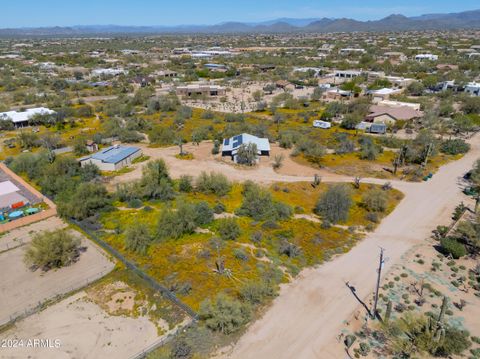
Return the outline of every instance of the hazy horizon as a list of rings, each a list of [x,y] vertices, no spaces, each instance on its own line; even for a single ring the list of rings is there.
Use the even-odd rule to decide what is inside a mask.
[[[360,7],[355,0],[345,0],[341,6],[321,0],[299,0],[294,3],[288,0],[243,0],[241,5],[231,5],[219,0],[211,0],[207,5],[191,0],[164,4],[151,0],[138,0],[134,2],[130,0],[105,0],[100,3],[94,0],[85,0],[81,2],[66,2],[58,0],[45,0],[40,2],[33,0],[22,0],[1,5],[5,16],[0,27],[5,28],[85,26],[156,26],[211,25],[228,22],[252,23],[270,21],[280,18],[304,19],[309,18],[353,18],[357,20],[377,20],[392,14],[401,14],[407,16],[418,16],[423,14],[460,12],[480,9],[479,0],[466,0],[460,5],[449,0],[428,0],[421,3],[411,0],[387,4],[383,1],[375,0],[364,1]]]

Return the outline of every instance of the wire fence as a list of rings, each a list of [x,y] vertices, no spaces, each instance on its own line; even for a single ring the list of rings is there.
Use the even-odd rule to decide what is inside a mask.
[[[146,358],[148,354],[154,351],[172,340],[177,334],[183,330],[185,330],[190,327],[196,323],[194,321],[190,321],[190,322],[184,325],[177,327],[175,331],[174,331],[168,335],[161,338],[157,341],[131,357],[131,359],[142,359]]]
[[[9,314],[0,319],[0,327],[5,326],[12,324],[17,321],[24,318],[36,313],[44,309],[49,303],[58,301],[70,295],[73,291],[78,291],[87,287],[110,272],[112,268],[105,268],[103,271],[99,272],[81,281],[82,282],[77,281],[76,284],[63,288],[62,290],[44,297],[45,298],[39,299],[37,303],[26,306],[25,308]]]
[[[96,243],[123,263],[124,263],[127,268],[131,270],[148,283],[153,288],[158,291],[167,299],[182,310],[195,321],[197,318],[197,313],[190,307],[181,301],[167,288],[158,282],[153,278],[137,267],[137,265],[127,259],[118,251],[100,238],[83,224],[73,219],[68,220],[73,224],[77,226],[83,231]]]

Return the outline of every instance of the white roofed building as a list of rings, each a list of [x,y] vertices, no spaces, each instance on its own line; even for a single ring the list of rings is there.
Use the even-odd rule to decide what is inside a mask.
[[[28,123],[31,118],[37,115],[48,115],[55,114],[55,111],[49,109],[44,107],[34,108],[28,109],[22,112],[12,111],[4,112],[0,113],[0,120],[12,121],[16,127],[21,127],[28,126]]]
[[[224,139],[222,146],[222,157],[230,156],[234,162],[237,162],[237,154],[239,149],[242,145],[255,144],[257,148],[257,156],[270,156],[270,144],[268,138],[261,138],[248,134],[244,133],[239,135]]]

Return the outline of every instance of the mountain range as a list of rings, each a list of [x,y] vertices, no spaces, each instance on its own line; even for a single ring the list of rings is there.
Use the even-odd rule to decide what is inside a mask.
[[[18,28],[0,29],[0,37],[62,36],[106,35],[123,34],[131,34],[202,33],[222,34],[243,33],[284,33],[317,32],[321,33],[340,32],[371,32],[423,30],[480,29],[480,10],[475,10],[456,13],[438,14],[428,14],[410,17],[398,14],[393,14],[379,20],[363,21],[347,18],[298,19],[290,18],[282,18],[274,20],[254,23],[234,22],[226,22],[214,25],[148,26],[93,25],[61,27]]]

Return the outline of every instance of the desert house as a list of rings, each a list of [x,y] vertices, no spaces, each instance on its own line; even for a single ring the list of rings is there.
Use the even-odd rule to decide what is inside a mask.
[[[394,107],[378,105],[372,105],[370,108],[370,114],[366,116],[365,121],[372,123],[383,123],[389,125],[393,125],[396,121],[401,120],[410,120],[417,119],[423,116],[423,113],[408,106],[402,106]]]
[[[270,144],[268,138],[261,138],[248,134],[244,133],[239,135],[224,139],[223,141],[221,153],[223,157],[230,156],[232,160],[236,163],[237,161],[237,155],[239,148],[243,145],[247,145],[251,143],[256,145],[257,149],[257,156],[270,156]]]
[[[216,85],[211,85],[207,84],[205,85],[201,85],[191,84],[193,85],[179,86],[176,89],[176,95],[184,97],[201,96],[212,97],[221,96],[225,96],[226,90],[224,87]]]
[[[313,123],[313,127],[317,128],[326,129],[330,129],[331,127],[331,123],[326,121],[318,120],[314,120]]]
[[[473,82],[469,82],[465,87],[465,92],[468,93],[473,96],[480,96],[480,83]]]
[[[38,115],[51,115],[55,114],[55,111],[49,109],[44,107],[40,107],[36,108],[31,108],[21,112],[13,111],[4,112],[0,113],[0,120],[8,120],[12,121],[15,127],[24,127],[29,125],[29,121],[34,117]]]
[[[117,171],[131,164],[134,159],[140,157],[142,153],[141,149],[134,147],[129,147],[117,145],[112,146],[102,150],[89,156],[84,157],[79,160],[82,167],[86,166],[88,164],[93,164],[97,166],[100,170],[105,171]]]

